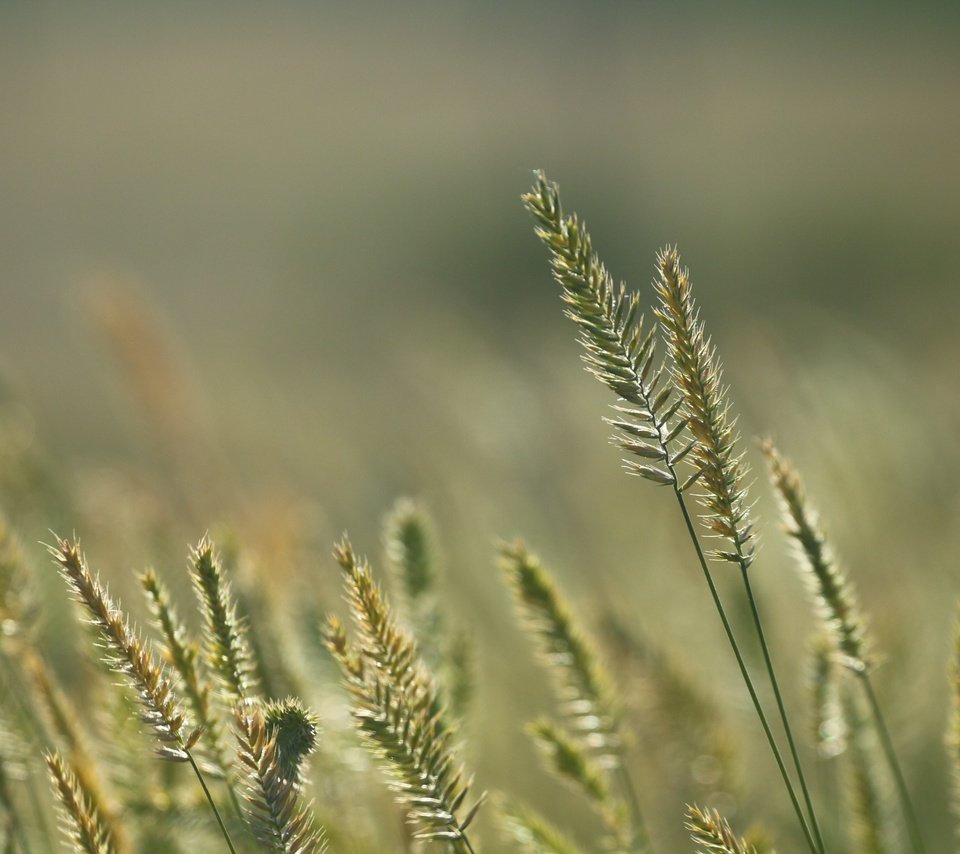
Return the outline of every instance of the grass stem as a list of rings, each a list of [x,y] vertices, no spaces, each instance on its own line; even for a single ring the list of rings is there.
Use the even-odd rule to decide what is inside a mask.
[[[686,525],[688,534],[696,552],[700,565],[728,640],[733,651],[741,674],[765,734],[809,848],[812,854],[818,854],[818,848],[812,836],[775,738],[772,732],[744,660],[701,546],[687,506],[675,475],[674,492]]]
[[[236,854],[236,850],[232,842],[228,831],[217,807],[208,788],[201,772],[190,751],[188,749],[186,753],[190,764],[202,788],[206,798],[216,819],[229,850],[232,854]]]
[[[626,757],[621,749],[618,771],[621,782],[621,786],[625,794],[632,821],[634,838],[632,842],[638,851],[644,854],[653,854],[646,825],[641,810],[638,796],[626,763]]]
[[[810,823],[818,847],[821,852],[825,851],[824,843],[795,742],[792,732],[767,643],[755,597],[752,590],[748,568],[745,563],[740,563],[741,574],[768,674],[792,757],[798,776]]]
[[[906,783],[894,746],[871,681],[868,671],[862,670],[857,672],[864,689],[884,752],[894,778],[914,854],[926,854],[918,821]]]

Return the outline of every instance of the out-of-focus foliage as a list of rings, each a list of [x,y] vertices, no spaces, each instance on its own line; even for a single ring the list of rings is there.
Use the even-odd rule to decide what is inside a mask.
[[[310,792],[333,851],[399,849],[403,823],[357,743],[318,626],[341,606],[341,578],[329,549],[344,527],[374,555],[382,516],[399,494],[413,494],[432,510],[443,547],[444,582],[431,601],[474,650],[463,756],[482,788],[505,789],[576,838],[594,819],[564,788],[545,782],[522,726],[550,706],[550,685],[527,650],[496,567],[495,538],[524,534],[603,641],[630,718],[630,756],[652,838],[684,851],[683,801],[718,810],[743,833],[761,816],[788,850],[789,808],[769,783],[772,771],[676,517],[658,494],[621,475],[602,420],[607,397],[575,365],[578,353],[520,203],[534,166],[545,166],[589,219],[611,273],[643,290],[658,246],[678,242],[696,273],[698,300],[721,354],[744,437],[770,433],[802,470],[885,654],[875,672],[930,844],[951,839],[944,749],[960,511],[960,401],[956,393],[960,197],[957,12],[818,4],[793,12],[742,3],[716,10],[706,4],[299,4],[255,5],[0,4],[0,290],[0,506],[20,542],[16,574],[30,589],[0,590],[5,652],[36,644],[68,696],[85,698],[78,723],[96,733],[118,712],[103,698],[113,680],[93,668],[39,541],[75,530],[141,626],[150,622],[131,569],[158,568],[192,639],[199,639],[184,548],[207,531],[221,546],[241,617],[268,629],[249,666],[275,680],[274,700],[299,695],[321,721]],[[765,482],[757,478],[760,548],[752,571],[791,709],[809,704],[806,634],[813,624]],[[18,742],[0,766],[47,796],[40,748],[70,753],[76,778],[101,782],[107,817],[116,806],[113,758],[97,756],[78,768],[76,748],[51,724],[45,745]],[[164,766],[144,780],[145,801],[129,807],[164,851],[170,823],[215,846],[194,818],[203,805],[164,798]],[[696,720],[701,696],[717,706],[709,737],[686,742],[664,701],[667,684],[683,720]],[[12,697],[30,690],[30,674],[0,671],[0,691]],[[495,846],[494,810],[482,809],[475,826]],[[839,784],[828,765],[820,790]]]

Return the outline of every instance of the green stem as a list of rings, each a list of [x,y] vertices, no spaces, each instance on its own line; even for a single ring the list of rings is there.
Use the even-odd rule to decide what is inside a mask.
[[[863,686],[868,701],[887,761],[894,777],[911,841],[911,845],[915,854],[924,854],[925,850],[919,825],[900,764],[897,758],[893,743],[867,670],[860,670],[856,672]]]
[[[811,853],[818,854],[818,849],[812,837],[806,820],[785,766],[783,759],[766,717],[745,663],[703,552],[672,465],[669,466],[674,476],[673,489],[682,513],[690,539],[695,549],[703,573],[728,640],[733,651],[743,679],[765,734]]]
[[[773,689],[777,705],[792,757],[798,776],[811,827],[820,851],[825,851],[824,844],[819,825],[800,761],[799,755],[792,732],[763,629],[757,604],[753,592],[746,563],[741,561],[740,565],[741,573],[770,682]]]
[[[237,854],[232,842],[228,831],[203,777],[198,766],[189,750],[185,751],[189,762],[200,784],[208,802],[213,812],[231,854]]]
[[[630,774],[626,766],[624,753],[621,749],[618,753],[618,771],[622,788],[625,793],[632,820],[633,838],[632,842],[636,850],[644,854],[652,854],[652,849],[640,807],[639,799]]]

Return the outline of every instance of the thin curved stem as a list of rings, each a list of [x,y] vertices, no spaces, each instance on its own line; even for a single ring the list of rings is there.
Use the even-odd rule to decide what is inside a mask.
[[[888,763],[894,777],[911,841],[911,846],[915,854],[924,854],[925,849],[918,821],[900,764],[897,758],[893,743],[867,670],[861,670],[856,672],[863,686]]]
[[[236,850],[232,842],[228,831],[198,766],[189,750],[185,750],[189,762],[199,782],[216,819],[229,850],[232,854],[236,854]]]
[[[765,636],[759,612],[752,589],[747,566],[741,561],[740,566],[742,577],[769,678],[774,693],[780,716],[798,776],[812,831],[820,851],[825,851],[822,835],[800,761],[799,755],[791,729]]]
[[[476,854],[475,850],[469,840],[469,839],[465,833],[461,833],[460,840],[466,848],[469,854]]]
[[[733,651],[743,679],[758,716],[799,822],[808,846],[812,854],[818,854],[818,849],[811,834],[779,749],[766,717],[745,663],[711,573],[674,472],[674,492],[681,510],[689,536],[694,547],[703,573],[728,640]]]

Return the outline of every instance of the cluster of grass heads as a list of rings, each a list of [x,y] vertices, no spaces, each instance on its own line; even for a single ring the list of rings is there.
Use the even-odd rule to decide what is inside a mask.
[[[403,828],[394,838],[403,851],[427,844],[457,852],[507,849],[540,854],[608,851],[650,854],[667,850],[645,808],[656,781],[644,773],[643,736],[624,688],[623,660],[645,675],[647,690],[690,745],[713,762],[717,793],[737,788],[730,737],[706,687],[691,681],[635,627],[612,619],[590,630],[547,567],[520,541],[500,544],[498,560],[521,624],[553,684],[552,707],[525,726],[548,774],[566,785],[590,817],[572,822],[527,803],[501,780],[490,803],[470,772],[470,717],[476,713],[472,637],[442,606],[443,579],[433,524],[421,505],[400,499],[385,520],[383,537],[389,570],[381,577],[345,536],[334,546],[348,619],[313,612],[305,627],[273,599],[240,584],[229,561],[207,535],[189,552],[188,575],[178,582],[149,568],[138,577],[150,626],[145,632],[90,567],[77,539],[55,536],[48,551],[88,630],[91,662],[68,688],[53,661],[59,656],[40,631],[39,583],[12,530],[0,523],[0,850],[28,854],[57,848],[51,805],[58,806],[61,841],[82,852],[208,850],[305,852],[382,850],[366,820]],[[587,369],[615,395],[610,422],[627,471],[659,488],[686,528],[690,561],[698,568],[730,649],[771,759],[749,776],[780,785],[794,825],[779,828],[783,842],[816,854],[928,850],[872,677],[879,657],[850,580],[840,565],[793,465],[767,440],[760,446],[800,572],[807,580],[819,630],[809,646],[813,727],[799,728],[781,690],[777,664],[751,578],[760,563],[745,456],[718,355],[699,315],[689,276],[674,247],[657,255],[652,325],[641,317],[642,295],[616,283],[598,258],[582,219],[563,212],[557,186],[540,174],[523,200],[545,245],[567,315],[577,327]],[[715,803],[698,804],[691,791],[684,819],[693,851],[741,854],[775,850],[758,823],[742,838]],[[953,673],[955,703],[947,743],[960,804],[960,679]],[[357,781],[380,773],[395,797],[366,811],[353,792],[367,791]],[[318,716],[310,703],[335,693],[350,718]],[[724,600],[716,574],[736,573],[740,606]],[[834,776],[842,780],[840,816],[826,793]],[[186,620],[179,616],[192,583],[195,606]],[[739,627],[730,610],[743,607],[749,618]],[[39,785],[43,767],[52,786]]]

